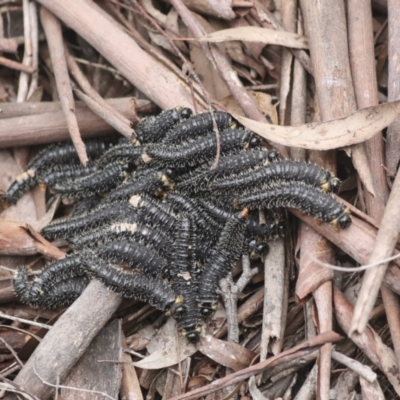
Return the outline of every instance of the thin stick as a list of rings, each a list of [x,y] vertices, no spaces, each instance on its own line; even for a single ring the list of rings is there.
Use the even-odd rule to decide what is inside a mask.
[[[2,56],[0,56],[0,65],[2,65],[6,67],[29,74],[32,74],[36,69],[28,65],[25,65],[16,61],[14,61]]]
[[[29,2],[29,13],[30,25],[31,29],[30,32],[32,51],[32,66],[35,70],[32,75],[30,84],[27,96],[27,99],[29,99],[38,87],[39,71],[39,31],[37,10],[37,6],[36,2]]]
[[[85,147],[80,134],[75,112],[75,106],[64,53],[64,46],[62,36],[61,26],[58,20],[45,8],[41,6],[40,14],[41,20],[45,33],[48,44],[51,59],[57,87],[57,89],[62,107],[68,127],[69,132],[81,163],[86,167],[88,160]]]
[[[0,317],[6,319],[19,322],[21,323],[30,325],[35,326],[41,328],[48,329],[48,330],[52,328],[50,325],[48,325],[36,322],[21,318],[17,317],[10,316],[0,311]]]

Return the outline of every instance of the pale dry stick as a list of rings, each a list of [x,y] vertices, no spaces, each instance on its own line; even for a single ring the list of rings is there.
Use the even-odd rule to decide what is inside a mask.
[[[86,152],[86,148],[81,137],[75,113],[75,107],[64,51],[64,45],[62,35],[61,25],[54,15],[45,8],[41,6],[40,13],[41,21],[46,37],[53,68],[58,93],[71,138],[81,162],[85,167],[89,160]]]
[[[71,0],[67,2],[60,0],[38,0],[39,3],[45,6],[82,37],[97,50],[130,82],[149,98],[162,108],[171,108],[178,105],[185,107],[192,107],[192,103],[190,90],[183,81],[141,49],[129,35],[125,33],[121,26],[93,2],[82,0]],[[133,58],[136,62],[132,63]]]
[[[122,300],[119,295],[110,291],[98,281],[92,281],[81,295],[66,311],[55,324],[36,349],[14,381],[27,389],[33,394],[44,400],[48,399],[54,392],[53,388],[43,383],[41,379],[51,383],[56,382],[57,376],[62,380],[77,361],[83,354],[93,339],[117,309]],[[42,379],[38,378],[38,373]]]
[[[17,38],[8,39],[10,38],[0,38],[0,51],[3,52],[12,53],[16,53],[18,48],[18,43],[16,39]]]
[[[314,351],[327,342],[336,342],[342,339],[336,332],[328,331],[319,335],[312,339],[272,357],[267,360],[236,372],[223,378],[218,379],[210,384],[194,390],[185,394],[175,397],[169,400],[189,400],[198,398],[222,389],[228,386],[242,381],[252,376],[260,373],[267,369],[295,359],[300,358]]]
[[[23,64],[32,68],[32,50],[30,18],[29,5],[29,0],[22,0],[23,10],[23,15],[24,37],[24,54],[22,64]],[[17,98],[17,102],[20,103],[25,101],[27,97],[29,87],[29,83],[30,75],[23,71],[20,75],[19,80]]]
[[[7,342],[7,341],[0,336],[0,341],[2,341],[3,342],[5,346],[10,352],[14,357],[20,366],[23,367],[23,363],[22,362],[13,348]]]
[[[59,141],[71,140],[64,116],[63,111],[55,111],[46,113],[30,115],[25,117],[10,118],[1,120],[0,129],[0,148],[5,148],[13,146],[44,144]],[[112,133],[113,129],[103,120],[85,107],[81,107],[76,110],[76,116],[80,127],[81,135],[86,138],[97,137]],[[128,118],[136,114],[132,111],[134,104],[132,99],[127,98],[123,99],[110,99],[110,103]],[[33,131],[36,135],[31,135]]]
[[[360,381],[361,391],[361,395],[363,399],[368,400],[385,400],[386,398],[379,384],[378,380],[377,380],[372,383],[368,382],[368,381],[361,377],[360,376],[359,383]]]
[[[25,324],[31,325],[37,327],[46,329],[50,330],[52,327],[49,325],[44,324],[33,321],[28,320],[21,318],[7,315],[0,311],[0,318],[2,318],[10,320],[19,322]]]
[[[138,378],[136,372],[135,368],[131,364],[132,360],[128,353],[124,351],[123,358],[124,363],[122,371],[121,394],[121,398],[130,399],[143,400],[143,397]],[[123,349],[127,347],[126,342],[126,338],[122,332],[121,337]],[[141,358],[144,356],[140,354]]]
[[[318,371],[318,366],[316,363],[309,373],[306,379],[301,388],[296,395],[294,399],[295,400],[308,400],[314,397],[316,390],[317,379]]]
[[[77,88],[73,87],[73,91],[77,97],[87,105],[90,110],[100,117],[121,134],[128,139],[132,139],[134,130],[128,125],[127,125],[114,115],[115,114],[92,98]]]
[[[0,65],[13,69],[17,71],[20,71],[26,74],[31,74],[35,71],[34,68],[28,65],[25,65],[16,61],[14,61],[2,56],[0,56]]]
[[[268,122],[257,106],[253,98],[247,93],[245,88],[239,78],[237,74],[233,69],[231,64],[227,57],[213,44],[206,44],[209,46],[207,51],[205,51],[206,55],[224,80],[236,100],[244,112],[248,117],[260,122]],[[181,0],[171,0],[171,2],[183,20],[184,22],[193,33],[196,38],[203,37],[206,33],[198,21],[194,17],[192,13],[188,9],[182,2]],[[288,157],[288,150],[283,146],[274,146],[278,149],[283,157]]]
[[[388,0],[388,10],[391,10],[388,14],[388,96],[388,100],[391,101],[400,99],[400,87],[399,83],[400,79],[400,26],[399,22],[400,18],[400,9],[396,0]],[[400,130],[400,116],[388,128],[386,142],[386,166],[391,171],[397,171],[400,160],[400,136],[398,133]]]
[[[368,263],[375,263],[392,255],[397,242],[400,229],[400,214],[398,211],[398,204],[400,204],[400,173],[398,173],[395,179],[393,187],[385,209],[370,258]],[[364,331],[373,308],[388,265],[386,262],[378,267],[369,270],[365,273],[355,308],[353,317],[349,333],[350,337],[360,334]]]
[[[31,76],[31,80],[28,91],[27,96],[28,101],[38,87],[39,71],[39,31],[37,9],[37,3],[33,1],[29,3],[30,34],[32,51],[32,67],[35,69]]]
[[[68,49],[65,45],[65,55],[68,67],[72,75],[75,79],[83,91],[94,100],[115,115],[115,117],[121,121],[125,125],[129,128],[132,122],[136,122],[128,119],[108,104],[91,85],[85,75],[83,74],[75,60],[71,55]]]
[[[377,374],[368,366],[363,364],[358,361],[347,356],[333,349],[332,356],[334,360],[347,367],[358,374],[361,378],[362,377],[371,383],[377,379]]]
[[[281,352],[284,338],[284,331],[286,323],[285,319],[288,299],[286,295],[288,282],[288,272],[285,261],[285,250],[284,239],[278,239],[272,245],[264,261],[264,296],[263,319],[261,340],[260,347],[260,361],[266,360],[269,352],[275,355]]]

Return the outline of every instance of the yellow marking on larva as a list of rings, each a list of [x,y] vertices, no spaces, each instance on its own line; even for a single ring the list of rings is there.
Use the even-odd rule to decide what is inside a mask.
[[[35,177],[35,170],[30,169],[17,176],[15,180],[18,182],[19,182],[29,179],[27,178],[31,178]]]
[[[115,223],[111,226],[111,230],[118,233],[121,232],[130,231],[128,232],[135,233],[137,230],[137,224],[135,223]]]
[[[130,198],[129,203],[132,207],[137,208],[141,199],[141,196],[137,195],[135,195]]]
[[[141,155],[141,157],[142,161],[146,164],[150,162],[152,159],[151,157],[146,154],[148,153],[145,153]]]

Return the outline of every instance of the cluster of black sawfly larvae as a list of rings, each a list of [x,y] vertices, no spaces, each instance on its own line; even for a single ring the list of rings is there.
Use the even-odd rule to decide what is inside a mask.
[[[136,126],[137,140],[122,139],[118,141],[89,140],[84,144],[91,163],[85,167],[81,166],[73,145],[68,143],[51,145],[38,154],[2,197],[3,206],[15,204],[22,194],[37,184],[47,186],[50,192],[75,201],[73,211],[67,218],[51,222],[40,233],[49,240],[65,238],[73,251],[64,258],[50,263],[34,280],[30,280],[30,271],[25,267],[19,269],[13,283],[19,299],[28,305],[49,308],[69,305],[78,297],[92,279],[97,279],[109,288],[125,297],[144,301],[176,318],[181,332],[191,343],[196,343],[201,336],[202,319],[209,317],[217,308],[219,281],[228,275],[236,261],[244,255],[249,255],[252,259],[263,258],[269,250],[268,243],[286,234],[285,208],[294,208],[339,228],[346,228],[351,222],[348,210],[329,193],[339,190],[340,180],[314,164],[280,159],[276,151],[263,148],[259,138],[239,125],[225,112],[205,113],[193,116],[189,108],[174,108],[144,119]],[[260,210],[265,213],[260,221]]]

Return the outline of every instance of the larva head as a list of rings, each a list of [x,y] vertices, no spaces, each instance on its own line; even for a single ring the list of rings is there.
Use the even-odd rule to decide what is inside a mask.
[[[279,161],[279,154],[277,150],[273,149],[268,152],[268,161],[272,163],[275,162]]]
[[[341,183],[341,181],[336,177],[332,177],[334,178],[331,178],[329,183],[330,185],[331,191],[334,193],[338,193],[340,189]]]
[[[260,140],[258,136],[254,136],[252,134],[248,143],[248,147],[251,148],[255,148],[259,146],[260,144]]]
[[[181,334],[186,338],[188,342],[193,344],[197,343],[200,339],[200,334],[201,336],[202,329],[201,325],[197,324],[192,324],[194,325],[189,326],[185,329],[182,329]]]
[[[185,108],[180,108],[179,111],[180,119],[189,119],[193,114],[192,110],[189,108],[183,107]]]
[[[344,229],[348,227],[351,224],[352,220],[351,222],[350,212],[348,208],[346,208],[344,212],[331,222],[332,225],[337,229]]]
[[[211,316],[217,309],[218,306],[216,302],[209,302],[205,301],[199,304],[200,312],[203,317],[203,318],[207,318]]]
[[[163,186],[163,188],[167,189],[171,189],[172,190],[174,186],[173,182],[172,182],[166,174],[162,173],[161,173],[159,177],[160,180]]]
[[[187,311],[187,308],[185,304],[183,296],[179,295],[179,297],[178,295],[172,304],[171,304],[167,307],[168,309],[166,313],[168,315],[178,319],[184,315]]]
[[[269,245],[265,242],[260,242],[256,240],[252,240],[249,244],[250,252],[250,258],[253,260],[260,259],[264,258],[267,254],[269,250]]]

